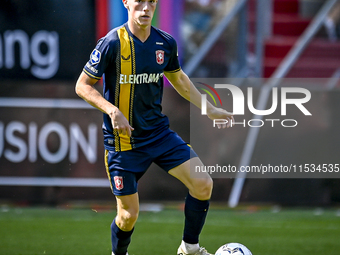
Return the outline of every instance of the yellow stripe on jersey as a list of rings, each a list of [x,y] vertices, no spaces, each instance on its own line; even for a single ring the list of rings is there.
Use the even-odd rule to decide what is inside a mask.
[[[129,122],[132,127],[133,127],[133,112],[134,102],[135,88],[135,84],[131,84],[131,91],[130,108],[130,122]],[[132,37],[130,36],[131,49],[132,57],[132,71],[133,75],[136,75],[136,66],[135,49],[134,42]],[[130,139],[131,143],[134,143],[134,140],[132,136]]]
[[[108,157],[109,151],[107,150],[105,150],[105,157],[104,161],[107,174],[110,184],[111,190],[113,190],[112,183],[111,175],[110,175],[108,163]]]
[[[170,71],[165,71],[163,72],[171,73],[175,73],[180,71],[182,69],[180,68]]]
[[[93,75],[87,71],[86,72],[85,67],[83,70],[86,74],[92,78],[99,80],[102,78],[100,77],[98,77]]]
[[[132,74],[132,69],[131,46],[128,33],[125,27],[121,27],[117,32],[120,40],[121,68],[121,74],[128,76]],[[130,111],[131,91],[132,84],[128,83],[126,84],[120,84],[119,100],[119,104],[118,108],[123,114],[125,116],[129,123],[131,123],[130,115]],[[120,143],[120,150],[123,151],[132,150],[131,142],[130,138],[126,135],[119,135]]]

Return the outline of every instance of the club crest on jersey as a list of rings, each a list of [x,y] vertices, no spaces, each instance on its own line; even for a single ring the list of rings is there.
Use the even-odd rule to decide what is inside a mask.
[[[114,179],[115,186],[117,190],[122,190],[124,188],[123,181],[123,177],[119,176],[115,176]]]
[[[156,60],[159,65],[162,65],[164,62],[164,51],[162,50],[157,50],[156,53]]]
[[[91,53],[90,60],[92,65],[98,64],[100,61],[101,57],[101,53],[96,49]]]

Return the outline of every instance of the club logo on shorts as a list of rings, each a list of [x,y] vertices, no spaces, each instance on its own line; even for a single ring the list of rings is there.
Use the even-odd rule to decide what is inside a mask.
[[[162,65],[164,62],[164,51],[162,50],[157,50],[156,53],[156,60],[159,65]]]
[[[100,61],[101,57],[101,53],[96,49],[91,53],[90,60],[92,65],[98,64]]]
[[[115,186],[117,190],[122,190],[124,186],[123,183],[123,177],[119,176],[115,176],[114,179]]]

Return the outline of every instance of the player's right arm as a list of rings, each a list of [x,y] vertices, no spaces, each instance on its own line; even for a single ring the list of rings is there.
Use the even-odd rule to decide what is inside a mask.
[[[79,77],[77,81],[75,90],[78,96],[85,100],[87,102],[94,107],[107,114],[110,116],[114,130],[118,130],[119,134],[126,135],[131,138],[131,133],[134,129],[130,126],[128,121],[119,109],[114,105],[105,99],[94,86],[98,80],[93,78],[82,72]]]

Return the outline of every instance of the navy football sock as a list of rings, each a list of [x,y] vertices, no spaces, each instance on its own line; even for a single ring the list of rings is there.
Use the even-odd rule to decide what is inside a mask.
[[[126,255],[128,246],[129,246],[131,240],[131,236],[134,230],[133,228],[131,231],[126,232],[120,229],[116,224],[116,223],[114,219],[111,225],[111,234],[112,250],[115,255]]]
[[[209,207],[209,200],[202,201],[195,198],[188,194],[185,203],[185,210],[184,208],[185,216],[185,223],[184,230],[183,241],[190,244],[195,244],[199,242],[199,236],[203,227]]]

